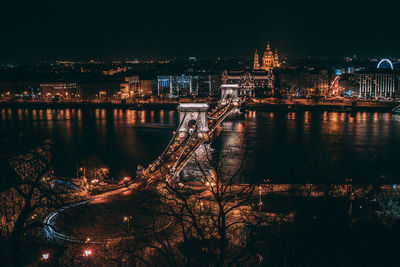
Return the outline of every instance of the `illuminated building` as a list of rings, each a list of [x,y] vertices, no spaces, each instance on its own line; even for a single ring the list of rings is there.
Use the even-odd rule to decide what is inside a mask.
[[[319,70],[298,70],[286,69],[279,71],[279,84],[280,94],[283,95],[294,96],[298,97],[303,96],[325,96],[329,94],[329,88],[334,78],[334,74],[325,69]]]
[[[254,54],[253,69],[259,69],[260,66],[259,61],[259,57],[257,49],[256,49]]]
[[[158,76],[158,95],[161,96],[174,98],[175,97],[195,95],[198,95],[199,84],[199,80],[198,76],[185,75],[184,74],[177,76]]]
[[[77,94],[77,89],[78,87],[76,83],[60,83],[57,82],[53,83],[41,83],[40,85],[41,93],[44,98],[48,98],[50,99],[56,97],[64,99],[69,99],[77,97],[79,97],[79,94]]]
[[[0,81],[0,97],[3,98],[10,98],[14,96],[28,96],[28,95],[33,98],[37,98],[41,96],[40,83],[36,82],[25,81],[3,82]]]
[[[157,85],[155,80],[142,80],[137,76],[131,76],[129,77],[125,77],[126,82],[121,84],[121,86],[120,95],[122,99],[131,99],[139,97],[149,96],[153,94],[154,91],[157,91]]]
[[[274,95],[274,76],[271,69],[267,71],[263,70],[253,70],[251,71],[224,71],[222,75],[222,84],[239,84],[239,95],[261,96],[266,95]]]
[[[106,70],[102,72],[104,75],[111,76],[117,73],[124,72],[128,71],[127,70],[127,68],[125,67],[119,67],[116,69],[112,69]]]
[[[120,93],[121,99],[127,99],[131,97],[129,87],[129,83],[122,83],[121,86]]]
[[[372,70],[367,70],[358,72],[357,75],[359,83],[359,97],[366,98],[382,98],[393,97],[398,91],[400,73],[395,71],[391,69],[374,69]]]
[[[140,83],[139,76],[130,76],[132,77],[127,77],[126,76],[125,81],[128,82],[129,94],[130,97],[136,97],[140,95]]]
[[[253,69],[258,70],[256,69],[260,69],[268,71],[272,69],[280,67],[279,58],[277,51],[276,49],[274,54],[270,48],[270,44],[268,41],[266,49],[261,60],[261,64],[260,64],[258,51],[256,50],[254,54]]]
[[[221,85],[221,75],[203,75],[199,76],[199,90],[198,95],[201,96],[214,96],[219,94],[219,90]]]
[[[81,98],[86,100],[99,99],[116,99],[120,97],[121,86],[120,82],[116,81],[105,81],[103,82],[84,82],[79,84],[78,90],[80,97]]]
[[[140,95],[143,96],[148,96],[153,95],[154,92],[157,91],[157,81],[155,80],[141,80],[140,83]]]

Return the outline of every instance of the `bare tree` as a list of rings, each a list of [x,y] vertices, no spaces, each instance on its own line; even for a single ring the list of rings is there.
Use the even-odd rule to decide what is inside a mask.
[[[34,149],[23,155],[18,155],[9,157],[7,163],[9,172],[6,178],[8,181],[8,188],[3,188],[2,195],[2,200],[7,199],[7,195],[13,195],[13,201],[6,201],[4,215],[12,214],[12,218],[8,225],[9,225],[8,231],[3,232],[3,235],[7,237],[10,243],[9,249],[16,265],[21,265],[21,249],[25,235],[33,230],[43,226],[43,216],[48,209],[60,208],[61,204],[60,191],[55,188],[52,182],[52,166],[51,141],[46,141],[39,147]]]
[[[178,181],[166,181],[161,178],[157,185],[163,203],[159,210],[155,212],[155,217],[162,214],[173,219],[173,227],[167,231],[157,231],[153,228],[154,240],[149,246],[165,263],[171,266],[186,266],[191,265],[202,266],[207,265],[220,266],[231,265],[241,261],[245,256],[238,258],[237,255],[241,255],[238,250],[244,249],[246,242],[242,235],[238,239],[238,233],[243,233],[243,229],[249,222],[245,214],[250,209],[255,184],[239,184],[241,174],[244,166],[247,153],[243,140],[238,139],[237,147],[210,149],[205,146],[194,155],[192,160],[197,167],[197,181],[189,186]]]
[[[134,239],[127,240],[120,240],[108,241],[93,243],[88,242],[86,243],[69,243],[64,246],[62,255],[54,259],[53,262],[60,266],[69,266],[73,265],[86,266],[144,266],[149,265],[144,258],[145,250],[143,244],[141,244]]]
[[[390,225],[400,221],[400,198],[397,193],[393,190],[388,189],[390,190],[381,191],[377,194],[376,195],[377,202],[379,206],[378,207],[376,211],[376,214],[378,218],[383,224]]]

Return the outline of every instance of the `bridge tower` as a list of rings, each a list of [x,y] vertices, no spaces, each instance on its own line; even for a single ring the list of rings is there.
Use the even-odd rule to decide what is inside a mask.
[[[196,132],[200,138],[201,137],[208,132],[208,126],[207,113],[209,105],[205,103],[179,103],[178,109],[180,117],[180,121],[179,126],[177,130],[180,137],[184,137],[188,134],[191,134],[194,129],[197,128]]]
[[[238,105],[239,103],[239,85],[237,84],[225,84],[221,85],[221,104],[224,105],[228,104],[230,100],[231,100],[233,104]]]

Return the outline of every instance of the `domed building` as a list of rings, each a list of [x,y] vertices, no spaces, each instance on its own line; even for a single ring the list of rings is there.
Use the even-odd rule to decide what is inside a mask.
[[[268,71],[275,68],[280,67],[279,59],[278,54],[276,49],[274,54],[272,51],[270,45],[270,43],[268,42],[261,61],[261,66],[260,64],[258,51],[256,49],[254,56],[253,70],[254,69],[260,69]]]

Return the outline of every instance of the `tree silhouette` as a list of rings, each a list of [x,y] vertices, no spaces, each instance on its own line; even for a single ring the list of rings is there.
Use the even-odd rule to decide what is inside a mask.
[[[49,209],[58,209],[62,204],[61,191],[56,188],[52,181],[52,165],[51,141],[47,140],[40,146],[22,155],[16,155],[8,157],[2,164],[7,174],[4,178],[6,179],[1,195],[3,212],[2,216],[9,217],[9,220],[6,225],[2,230],[2,235],[9,241],[9,253],[12,257],[14,264],[18,266],[23,264],[21,255],[24,238],[29,233],[36,235],[32,230],[39,229],[44,226],[43,217]]]

